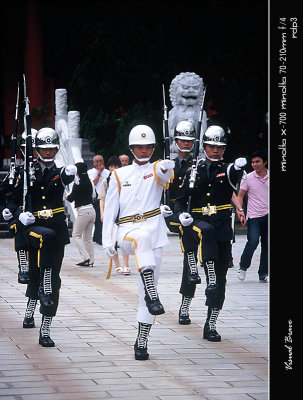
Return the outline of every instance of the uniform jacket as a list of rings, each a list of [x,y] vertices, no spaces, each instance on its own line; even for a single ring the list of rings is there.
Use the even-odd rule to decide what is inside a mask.
[[[9,173],[7,173],[7,174],[1,182],[0,185],[0,208],[1,218],[2,216],[2,212],[7,206],[7,201],[9,194],[16,184],[16,183],[21,172],[19,171],[23,171],[23,167],[17,166],[16,167],[15,171],[15,175],[12,186],[9,183]]]
[[[173,209],[177,194],[179,187],[182,183],[186,172],[191,167],[192,163],[192,156],[190,156],[185,162],[183,166],[181,167],[179,163],[178,157],[172,160],[175,161],[174,176],[173,182],[170,184],[169,189],[171,208]]]
[[[0,185],[0,207],[1,217],[3,209],[8,207],[8,204],[11,193],[14,190],[15,186],[20,179],[23,172],[23,167],[17,166],[15,171],[15,175],[12,186],[9,183],[9,172],[4,178]],[[7,221],[8,225],[8,229],[10,233],[14,239],[15,250],[27,247],[23,236],[24,234],[25,226],[19,221],[13,217]],[[21,201],[20,204],[21,206]]]
[[[32,210],[30,211],[34,214],[39,211],[50,209],[54,210],[64,208],[63,197],[65,186],[74,180],[74,175],[68,177],[65,173],[65,167],[59,168],[55,165],[50,169],[46,176],[42,176],[42,169],[39,163],[35,163],[35,175],[36,179],[31,189]],[[44,219],[36,218],[34,225],[50,228],[55,230],[57,234],[57,241],[63,244],[69,243],[69,237],[67,228],[65,211],[57,213],[54,213],[52,218]],[[20,207],[22,205],[23,191],[23,174],[21,173],[17,180],[15,187],[12,191],[9,198],[8,207],[17,219],[22,211]]]
[[[105,200],[103,227],[102,235],[104,248],[109,247],[113,245],[111,237],[113,226],[117,217],[122,218],[154,210],[159,208],[161,200],[163,189],[168,188],[169,182],[173,174],[173,170],[168,170],[164,175],[159,167],[157,162],[145,164],[141,166],[134,162],[130,165],[114,170],[111,176]],[[165,224],[162,215],[158,214],[142,222],[128,222],[118,225],[118,232],[117,241],[119,245],[127,233],[136,228],[140,228],[149,231],[152,244],[152,248],[162,247],[168,243]]]
[[[182,185],[185,174],[191,167],[192,163],[192,156],[190,156],[185,162],[183,166],[179,164],[178,156],[172,160],[175,161],[174,176],[173,180],[169,187],[169,198],[170,200],[168,205],[174,213],[174,210],[177,194],[180,186]],[[165,222],[170,232],[180,233],[179,227],[181,225],[177,215],[175,214],[165,218]]]
[[[232,216],[231,200],[233,192],[236,189],[236,185],[240,182],[243,172],[235,170],[234,165],[229,163],[219,162],[211,163],[208,177],[206,161],[202,160],[198,163],[195,185],[192,191],[191,209],[190,212],[194,220],[203,220],[213,225],[218,229],[217,234],[219,240],[232,240],[231,216]],[[190,171],[187,171],[177,195],[175,206],[175,212],[178,216],[182,212],[187,211],[187,205],[190,193],[189,184]],[[209,215],[204,215],[201,213],[192,211],[207,206],[216,206],[222,209],[215,214]]]

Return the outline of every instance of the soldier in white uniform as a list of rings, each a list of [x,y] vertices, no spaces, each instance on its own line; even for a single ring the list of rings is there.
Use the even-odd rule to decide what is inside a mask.
[[[139,302],[137,318],[139,324],[137,340],[134,346],[136,360],[148,360],[147,343],[149,331],[155,319],[155,315],[159,315],[165,312],[157,293],[157,285],[162,255],[162,249],[168,242],[165,223],[163,217],[173,214],[168,206],[160,205],[163,190],[168,187],[173,174],[174,162],[169,160],[159,160],[153,163],[149,162],[155,147],[155,136],[153,130],[145,125],[136,125],[129,134],[129,145],[134,157],[133,163],[120,169],[114,170],[110,180],[105,202],[103,226],[103,246],[106,255],[111,258],[116,253],[115,244],[126,254],[134,254],[137,267],[140,274],[139,279]],[[112,239],[112,234],[115,221],[118,225],[117,237]]]

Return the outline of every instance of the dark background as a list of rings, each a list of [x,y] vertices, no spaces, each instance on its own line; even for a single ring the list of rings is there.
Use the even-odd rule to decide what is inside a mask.
[[[168,110],[172,107],[169,98],[169,87],[173,78],[181,72],[194,72],[202,77],[207,86],[205,109],[211,114],[217,112],[209,121],[228,126],[231,132],[225,156],[228,162],[239,156],[249,156],[255,149],[267,147],[267,124],[265,120],[268,109],[268,4],[265,0],[247,1],[190,1],[41,1],[37,3],[42,36],[43,58],[43,72],[45,76],[54,78],[54,88],[67,88],[68,94],[69,110],[78,110],[81,114],[81,136],[89,139],[92,151],[102,153],[106,159],[113,154],[128,153],[127,142],[129,130],[138,123],[150,124],[155,131],[158,141],[156,156],[162,156],[162,83],[165,84]],[[13,48],[6,42],[6,49],[10,50],[4,57],[13,57],[22,74],[23,46],[23,36],[27,2],[6,1],[1,3],[5,12],[2,27],[12,40]]]

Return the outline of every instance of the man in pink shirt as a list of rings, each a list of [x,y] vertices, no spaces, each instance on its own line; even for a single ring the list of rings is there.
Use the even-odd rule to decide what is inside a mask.
[[[260,282],[269,282],[268,271],[268,218],[269,200],[268,202],[269,173],[266,167],[267,163],[267,153],[264,151],[255,151],[252,155],[251,160],[251,164],[254,171],[248,174],[246,179],[242,179],[238,195],[238,199],[241,207],[242,207],[245,194],[247,194],[247,211],[246,215],[247,221],[238,213],[244,209],[237,209],[238,217],[243,227],[246,223],[247,229],[247,241],[240,260],[240,267],[237,274],[239,280],[244,281],[247,269],[250,267],[253,254],[257,247],[261,237],[261,251],[260,262],[258,272]]]

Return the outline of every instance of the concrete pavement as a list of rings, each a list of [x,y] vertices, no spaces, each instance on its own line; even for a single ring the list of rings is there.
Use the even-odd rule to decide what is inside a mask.
[[[181,296],[179,292],[182,270],[182,258],[178,237],[169,236],[170,244],[165,248],[158,292],[167,313],[158,317],[151,331],[148,345],[150,359],[146,361],[134,361],[133,348],[137,332],[136,312],[137,302],[137,275],[133,256],[130,256],[131,276],[118,276],[113,269],[110,280],[105,279],[109,263],[103,253],[102,246],[95,244],[96,261],[93,268],[78,267],[74,264],[79,261],[78,251],[73,243],[67,246],[61,274],[62,282],[58,312],[52,323],[51,335],[56,344],[56,348],[42,348],[38,343],[39,328],[41,321],[38,306],[35,315],[36,329],[22,329],[22,323],[26,306],[25,285],[17,284],[17,264],[12,239],[0,239],[0,394],[1,400],[82,400],[86,399],[139,400],[268,400],[268,284],[259,282],[257,273],[260,249],[256,250],[252,265],[247,274],[245,281],[241,282],[236,278],[238,262],[246,241],[246,235],[237,235],[233,246],[234,268],[229,269],[225,305],[219,316],[217,330],[222,336],[222,342],[212,343],[201,338],[206,314],[204,290],[205,286],[204,274],[201,269],[202,284],[198,286],[195,297],[192,302],[190,315],[192,322],[189,326],[178,325],[178,313]]]

